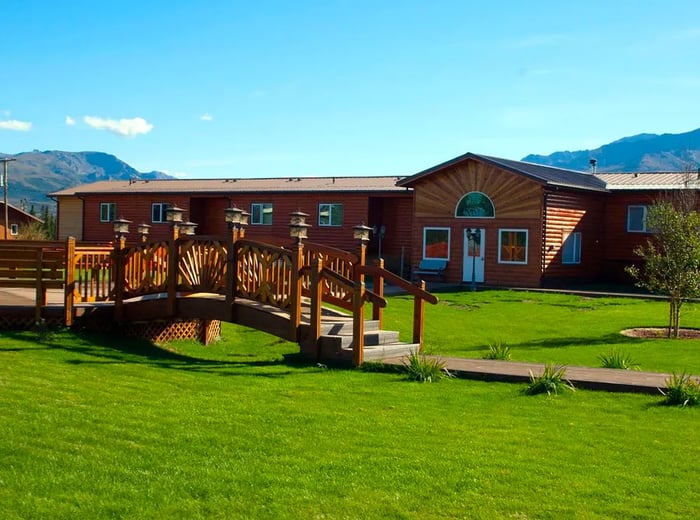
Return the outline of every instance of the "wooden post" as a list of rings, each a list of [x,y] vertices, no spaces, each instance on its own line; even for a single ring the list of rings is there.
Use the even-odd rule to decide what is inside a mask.
[[[43,271],[42,267],[43,259],[42,247],[36,247],[35,252],[35,268],[36,272],[35,285],[35,324],[40,323],[42,314],[42,308],[46,303],[46,294],[43,288]]]
[[[424,300],[418,296],[414,296],[413,330],[413,343],[419,344],[419,352],[423,352],[423,334],[424,312]],[[425,291],[426,285],[425,281],[421,280],[418,284],[421,290]]]
[[[321,329],[322,292],[322,279],[323,261],[320,256],[311,261],[311,288],[310,331],[310,343],[313,347],[314,354],[318,361],[321,357],[320,345]]]
[[[303,244],[301,240],[298,240],[292,251],[291,295],[290,310],[290,340],[299,342],[299,327],[301,323],[301,311],[302,281],[300,272],[303,266]]]
[[[363,363],[364,347],[364,306],[365,286],[364,282],[355,282],[353,298],[353,366],[359,366]]]
[[[366,251],[367,247],[365,242],[361,241],[359,246],[358,253],[358,266],[365,266],[366,260]],[[354,281],[364,282],[364,274],[358,273],[358,271],[354,269]]]
[[[74,237],[68,237],[66,241],[65,251],[64,300],[64,322],[66,327],[71,327],[73,324],[74,311],[73,313],[75,284],[75,253],[76,241]]]
[[[226,292],[225,297],[227,321],[233,322],[234,314],[233,309],[235,301],[235,295],[237,286],[238,274],[238,263],[237,244],[232,235],[227,244],[227,253]]]
[[[125,286],[124,252],[125,244],[125,239],[122,237],[116,239],[113,254],[113,267],[115,274],[115,292],[114,315],[115,322],[120,323],[123,321],[123,305]]]
[[[175,316],[177,309],[177,289],[179,260],[178,256],[179,246],[179,231],[176,225],[173,228],[173,234],[169,243],[168,254],[167,281],[167,316]]]
[[[379,297],[384,298],[384,278],[379,274],[374,276],[373,285],[373,290]],[[382,329],[383,321],[383,308],[375,303],[372,309],[372,319],[379,322],[379,329]],[[380,269],[384,269],[384,259],[380,258],[375,261],[375,265]]]

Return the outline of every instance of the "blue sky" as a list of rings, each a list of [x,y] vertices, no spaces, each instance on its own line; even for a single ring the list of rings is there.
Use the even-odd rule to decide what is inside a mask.
[[[141,171],[159,170],[191,178],[344,175],[410,175],[468,151],[520,160],[526,154],[593,148],[625,136],[641,133],[677,133],[699,128],[700,56],[700,3],[696,0],[629,0],[353,1],[163,1],[3,0],[0,54],[4,74],[0,84],[0,152],[15,153],[32,150],[102,151],[114,154]]]

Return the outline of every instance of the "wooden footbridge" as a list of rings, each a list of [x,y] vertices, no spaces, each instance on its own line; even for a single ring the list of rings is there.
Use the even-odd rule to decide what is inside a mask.
[[[0,287],[22,287],[34,290],[33,322],[40,322],[47,312],[47,290],[62,290],[62,323],[71,327],[79,317],[90,319],[85,309],[98,307],[110,313],[110,319],[119,324],[163,322],[175,323],[179,320],[228,321],[256,328],[299,343],[301,353],[313,360],[344,361],[359,365],[365,360],[395,357],[423,347],[424,302],[437,303],[437,297],[425,291],[425,282],[415,285],[386,270],[381,260],[372,265],[366,265],[364,244],[354,253],[300,240],[291,247],[239,238],[233,234],[227,237],[207,236],[176,236],[168,240],[128,244],[122,239],[103,245],[78,243],[73,239],[55,242],[17,241],[0,242]],[[383,330],[384,282],[397,286],[414,298],[412,344],[398,342],[398,333]],[[371,291],[364,281],[371,279]]]

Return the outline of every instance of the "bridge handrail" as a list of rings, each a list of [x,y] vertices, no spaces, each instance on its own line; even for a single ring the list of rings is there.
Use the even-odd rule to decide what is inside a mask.
[[[420,298],[432,304],[436,304],[440,301],[438,297],[414,284],[387,270],[376,266],[368,265],[363,266],[358,266],[359,273],[369,276],[380,277],[392,284],[397,286],[412,295]]]
[[[304,241],[304,248],[310,252],[319,253],[325,253],[340,259],[353,263],[353,265],[357,263],[359,259],[356,254],[334,247],[308,241]]]

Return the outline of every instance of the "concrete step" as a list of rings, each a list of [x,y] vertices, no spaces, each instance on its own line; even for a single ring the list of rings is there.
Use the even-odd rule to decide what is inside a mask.
[[[353,323],[351,318],[349,319],[328,320],[324,319],[321,324],[321,335],[329,335],[352,336],[353,332]],[[376,320],[366,320],[364,326],[365,333],[379,331],[379,322]]]
[[[370,346],[366,346],[363,353],[363,357],[364,361],[380,361],[386,358],[394,358],[407,356],[419,349],[419,344],[395,342],[397,343],[393,343]],[[352,348],[349,348],[348,351],[351,359],[352,357]]]

